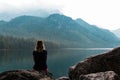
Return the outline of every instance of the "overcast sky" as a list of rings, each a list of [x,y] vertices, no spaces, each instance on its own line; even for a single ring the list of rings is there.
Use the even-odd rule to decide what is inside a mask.
[[[91,24],[97,25],[97,26],[111,30],[114,30],[120,28],[120,0],[0,0],[0,19],[4,19],[11,16],[23,15],[27,13],[27,14],[34,13],[35,16],[35,13],[33,12],[41,9],[46,10],[53,12],[57,10],[58,10],[64,14],[64,15],[72,17],[73,19],[80,18],[81,18]]]

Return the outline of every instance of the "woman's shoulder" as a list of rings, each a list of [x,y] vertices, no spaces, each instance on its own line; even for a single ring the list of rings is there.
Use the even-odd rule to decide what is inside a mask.
[[[47,50],[43,50],[43,52],[47,52]]]

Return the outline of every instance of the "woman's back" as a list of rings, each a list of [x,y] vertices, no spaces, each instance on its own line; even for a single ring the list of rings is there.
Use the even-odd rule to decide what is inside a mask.
[[[38,49],[40,48],[37,46],[38,50],[34,50],[33,52],[33,56],[34,62],[35,63],[33,67],[33,69],[39,71],[43,70],[46,71],[47,69],[47,62],[46,64],[47,58],[47,51],[42,49]]]
[[[41,51],[43,52],[33,51],[34,60],[36,65],[41,65],[41,63],[44,64],[46,64],[47,56],[47,51],[45,50]]]

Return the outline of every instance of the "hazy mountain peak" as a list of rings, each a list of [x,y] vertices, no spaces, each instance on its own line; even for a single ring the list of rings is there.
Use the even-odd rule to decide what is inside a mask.
[[[85,25],[89,26],[91,25],[82,19],[81,18],[77,18],[76,21],[78,23],[81,25]]]
[[[37,18],[38,18],[38,17],[26,15],[21,15],[23,16],[19,16],[12,19],[10,20],[15,20],[24,19]]]
[[[70,17],[60,14],[54,14],[50,15],[47,19],[47,20],[51,21],[57,25],[57,26],[66,27],[71,27],[69,26],[73,27],[73,25],[76,26],[77,25],[75,21]]]
[[[29,23],[28,24],[33,21],[39,21],[43,18],[39,17],[33,16],[23,15],[21,15],[23,16],[19,16],[14,18],[9,21],[9,23],[16,24],[20,25],[18,24],[23,23],[27,23],[25,24]]]
[[[66,20],[72,20],[72,18],[61,14],[52,14],[47,18],[52,19]]]

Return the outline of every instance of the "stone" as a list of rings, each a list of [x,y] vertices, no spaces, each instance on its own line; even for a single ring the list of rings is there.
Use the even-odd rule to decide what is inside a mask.
[[[79,80],[120,80],[120,77],[113,71],[105,71],[107,72],[103,72],[93,73],[85,75],[81,75],[79,78]]]
[[[100,72],[113,71],[117,74],[120,75],[120,47],[116,48],[108,52],[105,52],[105,53],[94,56],[88,58],[83,61],[82,61],[75,65],[71,67],[70,66],[69,73],[69,78],[72,80],[79,80],[80,75],[85,75],[87,74]]]
[[[48,73],[46,73],[42,71],[40,72],[32,70],[11,70],[13,71],[8,71],[0,73],[0,80],[54,80],[52,77],[52,75]]]

